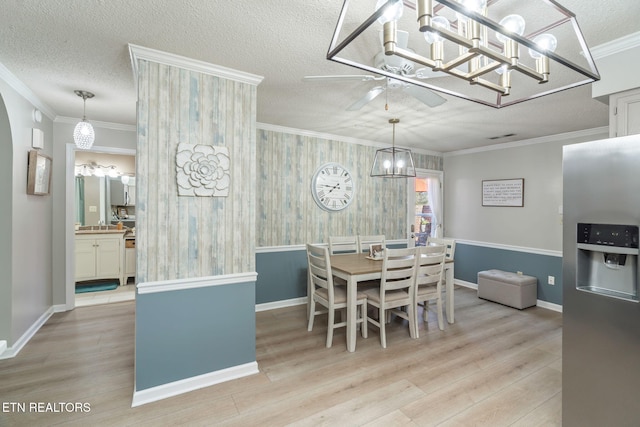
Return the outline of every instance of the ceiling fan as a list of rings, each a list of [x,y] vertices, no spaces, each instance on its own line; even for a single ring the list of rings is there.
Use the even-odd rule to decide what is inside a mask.
[[[357,111],[370,102],[383,92],[390,90],[395,90],[400,89],[404,92],[430,107],[435,107],[444,103],[446,99],[434,92],[426,88],[418,86],[396,79],[384,76],[364,75],[326,75],[322,76],[306,76],[302,79],[307,82],[330,81],[350,81],[357,80],[365,82],[374,81],[380,81],[381,84],[372,88],[362,97],[348,107],[346,111]],[[374,63],[375,67],[394,74],[405,76],[412,76],[420,78],[428,78],[427,70],[419,69],[414,72],[414,63],[401,57],[385,55],[384,50],[374,56]],[[407,48],[409,33],[404,31],[397,31],[397,42],[399,46],[405,49],[412,50]]]

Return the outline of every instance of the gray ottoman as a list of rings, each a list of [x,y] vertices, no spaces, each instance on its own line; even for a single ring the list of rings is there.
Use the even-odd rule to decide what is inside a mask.
[[[501,270],[491,269],[493,270],[482,271],[477,273],[478,297],[484,299],[502,304],[519,309],[535,306],[537,302],[537,278],[510,272],[506,272]]]

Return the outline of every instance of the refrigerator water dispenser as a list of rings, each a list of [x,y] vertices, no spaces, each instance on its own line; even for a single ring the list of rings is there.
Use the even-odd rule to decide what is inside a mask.
[[[576,289],[605,296],[638,302],[638,226],[630,225],[598,224],[578,223],[577,230],[577,278]]]

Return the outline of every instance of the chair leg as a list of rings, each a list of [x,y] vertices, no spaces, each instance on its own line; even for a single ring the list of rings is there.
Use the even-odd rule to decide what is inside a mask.
[[[308,331],[312,331],[314,321],[315,313],[315,302],[312,297],[309,303],[309,316],[308,327]]]
[[[387,314],[389,314],[388,310],[384,310],[380,309],[379,322],[379,329],[381,346],[386,349],[386,331],[385,324],[386,326],[385,318]]]
[[[417,323],[417,312],[415,304],[410,304],[408,307],[408,318],[410,333],[411,338],[415,339],[418,338]]]
[[[440,330],[444,330],[444,326],[442,300],[438,298],[437,303],[437,307],[438,325]]]
[[[426,322],[428,321],[428,301],[424,301],[423,304],[423,321]]]
[[[367,311],[367,307],[366,303],[361,305],[361,317],[362,321],[361,326],[361,333],[363,338],[368,338],[368,324]]]
[[[329,348],[332,346],[332,342],[333,334],[335,319],[335,310],[333,309],[329,309],[328,312],[328,327],[327,332],[326,347]]]

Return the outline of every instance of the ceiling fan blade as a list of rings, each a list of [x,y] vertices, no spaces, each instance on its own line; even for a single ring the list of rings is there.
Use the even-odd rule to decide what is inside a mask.
[[[377,80],[381,80],[385,77],[378,77],[371,75],[321,75],[319,76],[304,76],[302,80],[306,82],[337,81],[364,81],[362,82]]]
[[[347,108],[347,111],[356,111],[360,109],[365,105],[371,101],[381,93],[384,92],[385,88],[384,86],[376,86],[367,92],[364,96]]]
[[[408,85],[403,88],[404,92],[412,96],[420,101],[430,107],[435,107],[441,105],[447,100],[435,92],[431,90],[418,86],[412,85]]]

